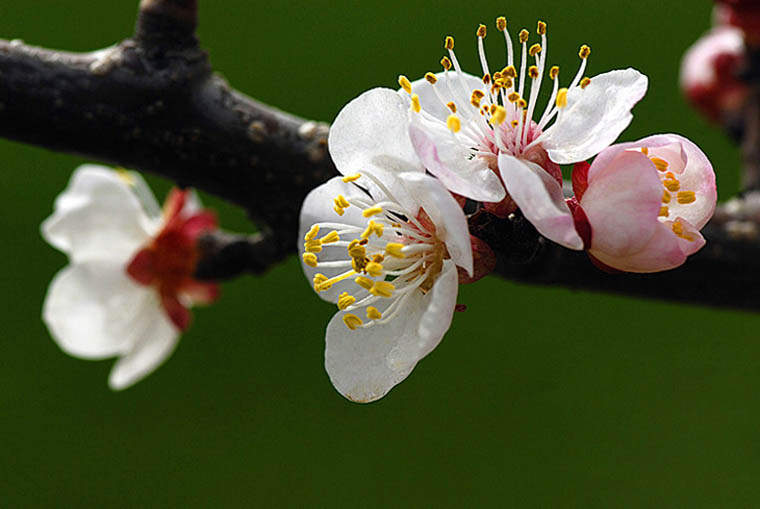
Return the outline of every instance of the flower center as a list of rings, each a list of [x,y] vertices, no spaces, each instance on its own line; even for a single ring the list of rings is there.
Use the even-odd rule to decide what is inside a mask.
[[[546,71],[547,37],[547,25],[543,21],[538,22],[537,32],[541,38],[541,42],[528,46],[530,34],[526,29],[520,30],[521,59],[519,73],[515,63],[513,42],[508,31],[506,18],[499,17],[496,23],[497,29],[504,34],[507,47],[507,65],[502,69],[491,74],[483,43],[487,32],[485,25],[480,25],[477,31],[478,49],[482,70],[482,86],[473,89],[462,70],[454,51],[454,38],[447,35],[444,45],[450,55],[441,60],[445,76],[440,80],[434,73],[427,73],[425,77],[430,84],[438,101],[451,111],[445,122],[446,127],[451,131],[455,140],[471,149],[475,156],[491,158],[503,152],[518,156],[531,147],[540,134],[567,104],[568,88],[559,89],[559,67],[552,67],[549,71],[549,77],[554,83],[551,97],[538,120],[533,120],[540,90]],[[591,49],[584,44],[580,50],[581,65],[569,88],[580,86],[585,89],[591,79],[583,77]],[[422,110],[418,95],[412,93],[411,82],[405,77],[400,75],[399,84],[411,97],[413,111],[421,114]],[[430,115],[425,114],[426,121],[444,122]],[[526,83],[530,79],[530,91],[528,95]],[[454,98],[448,103],[444,97]]]
[[[408,211],[379,180],[368,172],[343,178],[344,182],[355,182],[361,178],[366,178],[380,188],[385,195],[381,201],[376,201],[369,195],[348,199],[341,195],[334,199],[334,209],[340,217],[347,208],[354,206],[362,210],[362,216],[368,220],[364,227],[334,222],[315,223],[305,235],[303,260],[306,265],[316,268],[335,269],[346,268],[346,271],[330,278],[319,273],[314,276],[314,289],[319,293],[339,284],[347,287],[339,296],[337,306],[344,313],[343,320],[348,329],[354,330],[388,322],[396,316],[413,293],[419,291],[425,293],[431,289],[443,266],[443,260],[449,258],[445,245],[437,236],[435,226],[423,209]],[[365,307],[367,322],[352,312]],[[320,261],[319,255],[328,250],[339,250],[339,254],[325,252],[325,256],[330,261]],[[319,238],[323,229],[331,230]]]

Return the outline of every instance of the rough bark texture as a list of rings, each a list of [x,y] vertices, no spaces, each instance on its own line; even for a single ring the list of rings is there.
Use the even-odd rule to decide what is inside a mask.
[[[232,89],[214,73],[194,34],[197,21],[197,0],[141,0],[135,36],[114,47],[82,55],[31,47],[17,41],[0,41],[0,135],[10,139],[161,175],[183,186],[192,186],[219,196],[246,209],[261,231],[252,237],[220,233],[203,238],[204,256],[197,271],[200,278],[233,278],[243,273],[260,273],[295,250],[299,203],[309,190],[336,174],[326,150],[328,126],[299,118],[259,103]],[[520,215],[502,221],[481,213],[470,218],[472,232],[490,244],[499,258],[498,275],[524,283],[585,289],[739,309],[760,310],[760,299],[752,289],[760,286],[760,246],[756,196],[724,206],[703,232],[709,243],[682,268],[654,275],[607,274],[592,266],[585,254],[566,250],[542,238]],[[760,98],[748,107],[744,139],[747,189],[758,189],[760,180]]]

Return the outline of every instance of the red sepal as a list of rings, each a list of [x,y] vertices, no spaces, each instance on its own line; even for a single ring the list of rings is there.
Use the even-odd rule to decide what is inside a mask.
[[[487,203],[489,202],[483,203],[484,209],[485,211],[494,216],[500,218],[506,218],[517,210],[517,205],[508,193],[505,198],[501,202]]]
[[[575,197],[566,199],[566,202],[573,216],[575,228],[582,240],[584,245],[584,249],[588,250],[591,246],[592,234],[591,226],[585,213]]]
[[[126,269],[127,274],[134,280],[140,284],[145,285],[151,285],[155,279],[154,254],[152,250],[148,248],[143,248],[134,256],[127,266]]]
[[[574,164],[572,175],[572,181],[573,191],[578,202],[580,202],[588,186],[588,172],[591,165],[585,161]]]
[[[493,271],[496,265],[497,261],[496,257],[489,245],[482,240],[471,235],[470,237],[473,256],[473,276],[471,276],[462,267],[457,267],[459,284],[465,284],[472,283],[484,277]]]
[[[175,294],[161,293],[161,304],[172,322],[180,331],[185,331],[189,327],[191,320],[191,315],[188,309],[184,307]]]
[[[203,233],[207,231],[212,231],[217,229],[217,219],[215,214],[210,211],[202,211],[190,217],[180,226],[180,230],[185,237],[194,242]]]
[[[590,253],[586,252],[590,260],[596,267],[605,272],[609,274],[620,274],[624,272],[618,269],[612,267],[604,263],[595,257]]]

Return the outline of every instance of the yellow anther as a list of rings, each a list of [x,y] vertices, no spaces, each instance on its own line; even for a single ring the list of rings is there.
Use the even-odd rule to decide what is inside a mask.
[[[456,113],[457,112],[457,108],[454,102],[450,102],[446,104],[448,108],[452,113]]]
[[[449,58],[447,57],[443,57],[440,62],[443,68],[447,71],[451,69],[452,68],[452,64]]]
[[[383,211],[382,207],[378,206],[373,206],[363,210],[363,217],[368,218],[378,214],[381,214]]]
[[[411,98],[411,108],[414,112],[419,113],[421,110],[421,106],[418,94],[413,94]]]
[[[335,231],[332,231],[320,239],[323,244],[327,244],[337,242],[340,240],[339,234]]]
[[[517,77],[517,72],[515,67],[513,66],[508,66],[501,70],[502,77],[503,76],[505,76],[513,79]]]
[[[401,74],[398,78],[398,82],[402,89],[409,94],[413,93],[412,92],[412,88],[410,80],[405,76]]]
[[[520,94],[516,92],[513,92],[508,95],[508,100],[513,103],[514,103],[520,100],[521,98]]]
[[[529,34],[528,30],[524,29],[522,29],[519,34],[519,39],[520,43],[525,43],[527,42],[529,38]]]
[[[384,261],[384,257],[382,254],[378,253],[379,254],[375,254],[372,259],[372,262],[377,263],[381,263]]]
[[[344,196],[340,195],[338,195],[334,200],[335,207],[338,208],[343,209],[347,208],[351,205],[350,204]]]
[[[547,30],[547,25],[546,23],[542,21],[538,21],[537,27],[537,31],[539,35],[545,35]]]
[[[680,191],[677,195],[677,199],[678,203],[683,205],[690,204],[696,201],[696,197],[695,192],[691,191]]]
[[[679,237],[691,242],[695,240],[694,236],[684,231],[684,227],[680,220],[676,220],[672,225],[672,231]]]
[[[384,269],[382,264],[374,262],[370,262],[366,264],[364,269],[367,274],[373,277],[379,277],[383,275],[383,271]]]
[[[354,182],[360,178],[361,178],[361,174],[359,173],[355,173],[357,174],[349,175],[348,175],[342,178],[343,182],[347,183]]]
[[[504,79],[500,80],[502,82],[501,86],[505,88],[511,88],[513,85],[513,80],[510,78],[502,78]]]
[[[345,325],[351,330],[355,330],[359,327],[363,325],[362,320],[357,316],[353,314],[345,314],[342,319]]]
[[[486,85],[490,84],[491,82],[491,78],[490,74],[485,74],[482,79],[482,82]]]
[[[666,190],[664,190],[663,193],[662,199],[662,203],[667,204],[669,204],[671,201],[672,197],[670,193]]]
[[[437,78],[434,73],[428,72],[425,75],[425,79],[431,84],[436,84],[437,82]]]
[[[451,36],[447,36],[445,39],[445,43],[444,45],[445,49],[449,50],[453,50],[454,48],[454,38]]]
[[[484,91],[478,90],[477,89],[472,92],[471,97],[471,104],[476,107],[480,107],[480,102],[485,95]]]
[[[528,104],[526,100],[521,98],[517,103],[520,108],[526,108]]]
[[[539,71],[537,66],[533,65],[534,66],[530,66],[528,72],[529,76],[533,79],[537,79],[539,76]]]
[[[567,100],[568,90],[567,88],[563,88],[558,91],[558,92],[556,100],[557,107],[562,108],[566,107],[568,102]]]
[[[371,320],[378,320],[382,318],[382,315],[378,309],[372,306],[371,306],[367,308],[367,318]]]
[[[322,241],[318,239],[315,239],[304,242],[304,250],[308,253],[319,253],[323,250],[322,245]]]
[[[559,66],[553,66],[550,70],[549,74],[550,78],[550,79],[554,80],[558,77],[560,69]]]
[[[343,292],[339,297],[337,302],[338,308],[342,311],[344,310],[356,302],[355,297],[351,296],[347,292]]]
[[[395,286],[392,283],[384,281],[377,281],[369,290],[370,294],[374,296],[378,296],[386,298],[391,298],[394,290],[395,290]]]
[[[511,122],[511,126],[514,128],[515,128],[519,125],[519,121],[518,120],[514,120]]]
[[[447,126],[450,131],[454,133],[458,133],[461,129],[461,120],[455,115],[453,114],[448,116],[447,121]]]
[[[663,184],[668,191],[672,192],[676,192],[680,190],[680,182],[676,179],[669,179],[664,181],[663,180]]]
[[[382,237],[384,229],[383,225],[379,223],[373,222],[375,221],[370,221],[365,231],[361,234],[361,238],[364,239],[369,238],[374,232],[378,237]]]
[[[649,152],[649,149],[646,147],[642,148],[641,147],[641,151],[644,155],[648,156]]]
[[[669,215],[669,208],[666,206],[661,206],[659,212],[659,217],[668,217]]]
[[[322,286],[329,279],[321,273],[317,273],[313,278],[313,283],[315,291],[319,292],[322,291],[321,285]],[[328,289],[331,285],[326,288],[323,289]]]
[[[666,172],[668,170],[669,164],[667,161],[661,158],[657,157],[651,157],[650,159],[657,169],[662,172]]]
[[[315,239],[318,234],[321,228],[317,225],[313,225],[309,231],[306,234],[304,238],[305,241],[309,241]]]
[[[336,206],[335,208],[334,206],[334,211],[340,216],[342,216],[344,213],[344,209]]]
[[[591,48],[587,45],[582,45],[579,51],[579,57],[582,59],[586,59],[590,56],[591,50]]]
[[[480,24],[478,28],[476,33],[478,37],[483,38],[485,38],[487,33],[487,29],[485,25],[481,24]]]
[[[348,247],[347,250],[350,256],[355,260],[362,261],[366,256],[366,248],[358,243],[353,245],[353,241]]]
[[[362,276],[357,276],[354,281],[357,285],[367,290],[370,290],[374,285],[374,281],[366,277]]]
[[[318,265],[318,259],[316,255],[312,253],[307,252],[302,255],[303,262],[308,266],[316,268]]]
[[[580,86],[583,90],[584,89],[591,83],[591,79],[587,77],[584,77],[580,82]]]
[[[507,26],[507,21],[506,17],[502,16],[501,16],[496,19],[496,24],[498,31],[502,31],[506,30]]]
[[[540,44],[534,44],[529,50],[529,52],[530,56],[534,57],[542,51],[542,48]]]
[[[507,113],[505,108],[499,105],[495,105],[491,114],[490,124],[494,125],[499,125],[505,121]]]
[[[385,253],[389,256],[402,259],[406,257],[402,250],[405,245],[398,243],[391,243],[386,244],[385,249]]]

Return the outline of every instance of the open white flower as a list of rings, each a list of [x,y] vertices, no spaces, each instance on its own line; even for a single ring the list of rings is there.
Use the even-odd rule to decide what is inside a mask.
[[[483,76],[479,78],[463,73],[454,52],[454,38],[447,37],[444,44],[450,55],[441,61],[444,71],[438,74],[428,73],[425,78],[413,83],[401,75],[399,82],[412,110],[410,132],[413,145],[424,166],[453,192],[478,200],[478,180],[472,178],[490,170],[500,175],[508,193],[524,214],[541,233],[570,248],[582,249],[582,241],[570,226],[567,206],[557,185],[546,185],[562,178],[558,165],[583,161],[595,155],[612,143],[632,120],[631,109],[645,94],[648,82],[645,76],[633,69],[611,71],[590,79],[584,76],[590,49],[584,45],[580,50],[581,66],[567,88],[560,88],[559,67],[553,67],[547,72],[554,85],[550,99],[540,116],[534,117],[539,110],[538,97],[547,69],[547,25],[540,21],[537,28],[542,42],[528,46],[529,31],[520,31],[521,59],[518,71],[506,18],[497,19],[497,29],[505,35],[507,50],[506,67],[492,74],[484,50],[485,26],[481,24],[477,32],[479,53]],[[570,232],[565,238],[558,232]]]
[[[436,179],[418,172],[393,173],[377,170],[344,177],[337,177],[318,187],[307,196],[301,212],[302,259],[306,275],[322,298],[337,305],[339,310],[327,326],[325,361],[327,371],[335,388],[351,401],[370,402],[380,398],[409,375],[416,363],[436,347],[449,327],[455,310],[458,286],[458,267],[473,275],[473,254],[465,216],[454,198]]]
[[[217,285],[195,281],[192,277],[198,256],[196,238],[204,231],[215,228],[216,222],[213,214],[200,210],[198,201],[187,191],[173,190],[162,212],[146,184],[138,174],[85,164],[75,171],[67,188],[56,200],[54,213],[42,224],[41,231],[45,240],[68,255],[71,263],[56,275],[50,285],[43,307],[43,318],[56,342],[67,354],[86,359],[119,358],[110,374],[109,386],[116,390],[130,386],[151,372],[173,352],[182,329],[188,327],[190,316],[187,307],[196,302],[209,302],[217,297]]]

